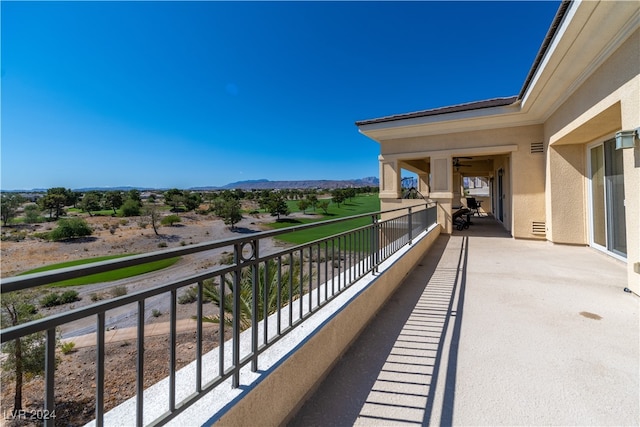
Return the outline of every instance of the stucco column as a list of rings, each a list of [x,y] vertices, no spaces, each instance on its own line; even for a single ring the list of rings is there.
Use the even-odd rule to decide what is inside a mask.
[[[428,195],[430,191],[429,184],[429,175],[428,173],[424,173],[422,174],[418,174],[418,190],[421,194],[426,196]]]
[[[587,207],[584,189],[584,177],[586,173],[584,145],[573,144],[569,145],[550,146],[547,158],[546,211],[547,209],[546,222],[547,232],[546,236],[548,240],[556,243],[580,245],[587,245],[586,215]]]
[[[400,182],[401,178],[397,160],[385,160],[381,154],[379,157],[380,179],[380,192],[379,197],[382,199],[397,199],[401,197],[401,186]]]
[[[453,193],[452,188],[452,156],[446,157],[432,157],[430,162],[431,168],[432,186],[429,195],[430,199],[438,203],[438,222],[442,227],[444,233],[452,234],[452,220],[451,216],[452,212]]]

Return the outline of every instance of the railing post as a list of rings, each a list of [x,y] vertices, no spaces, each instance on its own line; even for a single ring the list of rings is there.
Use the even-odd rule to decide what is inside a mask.
[[[408,209],[408,244],[411,245],[412,243],[412,209],[410,206]]]
[[[46,389],[44,406],[47,414],[44,421],[45,426],[54,426],[55,417],[51,415],[55,413],[54,391],[55,371],[55,359],[56,333],[55,328],[47,329],[46,340],[45,369],[45,385]]]
[[[372,246],[373,268],[373,272],[376,273],[378,272],[379,248],[380,244],[379,243],[379,231],[377,215],[373,214],[372,217]]]
[[[258,304],[260,280],[259,275],[259,266],[255,261],[252,265],[252,335],[252,351],[251,372],[257,372],[258,370]],[[252,251],[250,259],[254,261],[258,259],[258,240],[251,241]],[[265,316],[263,320],[263,326],[265,329],[265,338],[266,336],[267,320]],[[266,293],[266,283],[264,284],[265,288],[264,292]],[[266,276],[262,281],[266,282]],[[265,274],[267,273],[265,264]]]
[[[233,307],[232,336],[233,334],[232,355],[233,372],[232,381],[232,387],[235,388],[239,387],[240,381],[240,298],[240,277],[242,268],[241,265],[241,255],[242,247],[240,243],[234,243],[234,260],[235,268],[233,280]]]

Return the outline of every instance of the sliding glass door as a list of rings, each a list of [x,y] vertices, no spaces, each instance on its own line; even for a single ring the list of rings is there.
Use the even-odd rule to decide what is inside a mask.
[[[610,140],[601,144],[591,147],[589,153],[590,171],[591,223],[591,244],[622,257],[626,257],[627,250],[626,245],[626,232],[624,194],[624,182],[622,150],[615,150],[615,140]]]

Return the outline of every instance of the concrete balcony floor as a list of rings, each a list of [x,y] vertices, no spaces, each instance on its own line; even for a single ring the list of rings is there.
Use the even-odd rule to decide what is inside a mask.
[[[470,229],[450,236],[442,235],[376,317],[335,366],[323,382],[290,422],[290,426],[402,425],[636,425],[640,424],[639,343],[639,297],[622,291],[626,285],[626,270],[623,263],[591,248],[557,245],[542,241],[513,240],[492,217],[475,219]]]

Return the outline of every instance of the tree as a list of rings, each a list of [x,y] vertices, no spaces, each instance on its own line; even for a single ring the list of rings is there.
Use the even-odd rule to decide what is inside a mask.
[[[142,203],[141,194],[139,190],[135,189],[131,189],[127,194],[127,199],[133,200],[140,204],[141,205]]]
[[[317,206],[324,211],[325,214],[329,214],[328,213],[329,202],[326,200],[322,200],[317,203]]]
[[[175,188],[169,190],[164,193],[165,200],[165,204],[171,206],[173,211],[177,211],[179,207],[184,204],[184,195],[183,191]]]
[[[41,222],[44,219],[40,215],[40,211],[38,205],[34,203],[26,205],[24,208],[25,216],[25,223],[30,224]]]
[[[0,215],[2,219],[4,226],[7,226],[9,221],[16,217],[18,209],[25,200],[20,194],[12,193],[7,194],[2,194],[0,201]]]
[[[123,204],[123,199],[121,191],[107,191],[104,196],[104,201],[105,207],[113,209],[114,215],[118,214],[116,210],[120,208]]]
[[[183,203],[187,211],[190,211],[195,209],[199,207],[201,203],[201,197],[199,193],[193,192],[184,192],[183,195]]]
[[[79,204],[80,208],[91,216],[92,216],[92,211],[100,210],[101,206],[101,202],[102,196],[100,192],[94,191],[90,191],[85,193],[81,200]]]
[[[52,231],[51,230],[50,236],[52,240],[60,240],[88,236],[93,234],[93,230],[83,218],[69,218],[67,219],[60,219],[58,222],[58,227]]]
[[[344,202],[345,200],[345,196],[344,192],[340,189],[336,189],[333,193],[333,202],[336,203],[340,208],[340,204]]]
[[[318,199],[316,195],[314,194],[308,194],[306,197],[306,198],[311,206],[312,206],[314,210],[314,212],[318,204]]]
[[[72,191],[69,189],[67,189],[67,199],[66,204],[69,205],[73,206],[75,208],[77,207],[77,203],[80,201],[81,197],[81,193],[79,192]]]
[[[222,210],[220,215],[223,219],[226,225],[230,225],[232,230],[236,229],[235,228],[235,224],[242,220],[241,208],[241,204],[239,200],[233,199],[225,200],[222,204]]]
[[[351,187],[350,187],[342,190],[343,193],[346,200],[347,199],[352,200],[356,195],[356,191],[355,188]]]
[[[2,369],[7,375],[15,380],[14,411],[22,410],[22,390],[24,380],[36,375],[42,374],[44,370],[45,350],[45,332],[39,332],[2,344],[2,350],[7,356],[2,365]],[[32,298],[28,294],[19,292],[13,292],[3,295],[0,301],[1,315],[1,325],[2,329],[41,318],[32,302]]]
[[[143,215],[146,216],[151,224],[155,234],[159,235],[158,231],[158,227],[160,220],[160,211],[156,205],[152,203],[143,206]]]
[[[266,210],[264,211],[269,211],[269,204],[271,199],[272,193],[270,190],[261,190],[260,193],[258,200],[259,206],[260,208]]]
[[[272,258],[258,267],[258,295],[256,295],[257,310],[256,317],[258,322],[264,318],[265,306],[264,302],[266,297],[267,303],[266,307],[267,315],[273,314],[278,309],[278,285],[280,289],[280,308],[300,296],[301,265],[300,260],[296,258],[291,266],[283,268],[278,275],[278,263]],[[211,301],[219,307],[223,305],[226,316],[225,324],[232,324],[234,282],[228,278],[223,285],[226,286],[224,302],[221,298],[220,284],[209,279],[204,281],[203,296]],[[251,326],[253,292],[252,273],[251,269],[247,268],[242,271],[239,288],[240,306],[240,323],[241,329],[246,329]],[[202,317],[204,322],[220,323],[219,315]],[[302,282],[306,282],[309,276],[303,273]],[[291,280],[293,293],[289,294],[289,284]]]
[[[309,201],[305,199],[300,199],[298,202],[298,207],[302,212],[304,214],[306,213],[306,209],[308,209],[309,205]]]
[[[38,200],[42,210],[49,210],[49,218],[55,216],[56,221],[63,213],[63,207],[73,204],[73,193],[70,189],[66,189],[63,187],[55,187],[47,190],[45,196]]]
[[[132,216],[136,216],[140,215],[141,209],[141,203],[133,199],[129,198],[123,203],[121,213],[122,211],[122,216],[128,217]]]
[[[280,215],[288,215],[290,212],[287,204],[284,198],[278,193],[275,192],[270,195],[267,205],[268,210],[272,216],[276,216],[278,221],[280,220]]]

